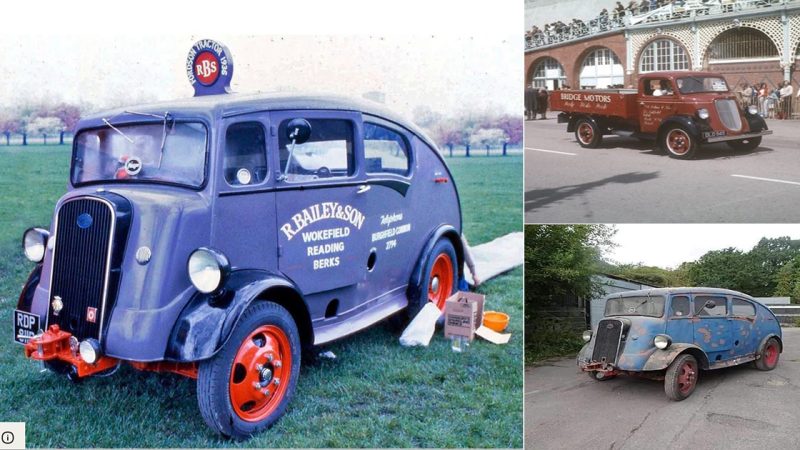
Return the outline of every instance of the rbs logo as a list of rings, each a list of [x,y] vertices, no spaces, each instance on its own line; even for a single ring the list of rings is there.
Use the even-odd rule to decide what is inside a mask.
[[[213,84],[217,79],[219,75],[219,62],[214,54],[208,51],[206,51],[199,54],[195,60],[194,67],[195,76],[200,83],[207,86]]]

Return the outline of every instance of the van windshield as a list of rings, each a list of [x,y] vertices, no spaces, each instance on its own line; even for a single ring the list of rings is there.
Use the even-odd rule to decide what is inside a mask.
[[[605,311],[605,316],[644,316],[659,317],[663,316],[665,301],[663,296],[644,296],[640,297],[611,298],[606,302]]]
[[[678,88],[682,94],[703,93],[724,93],[730,91],[724,78],[713,76],[691,76],[677,79],[677,84]]]
[[[75,139],[75,151],[72,163],[71,176],[74,185],[100,181],[105,182],[158,182],[196,187],[202,186],[205,176],[207,130],[204,124],[197,122],[177,122],[165,127],[163,122],[148,124],[116,125],[80,132]]]

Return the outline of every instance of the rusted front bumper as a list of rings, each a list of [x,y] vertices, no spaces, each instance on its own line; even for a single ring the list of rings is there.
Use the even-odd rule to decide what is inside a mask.
[[[60,329],[58,325],[51,325],[46,332],[33,338],[25,344],[24,350],[26,357],[36,360],[45,361],[60,361],[73,366],[78,377],[84,377],[113,368],[120,362],[114,358],[102,356],[93,364],[89,364],[81,358],[76,345],[69,343],[73,335]]]
[[[706,138],[706,142],[711,143],[739,140],[751,139],[767,135],[773,134],[773,130],[764,130],[760,132],[749,133],[737,135],[731,135],[712,137]]]

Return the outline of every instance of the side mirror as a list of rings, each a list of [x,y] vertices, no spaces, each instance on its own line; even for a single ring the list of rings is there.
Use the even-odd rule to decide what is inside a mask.
[[[704,309],[712,309],[716,307],[716,303],[714,301],[708,300],[704,305]]]
[[[303,144],[310,138],[311,132],[311,125],[306,119],[300,118],[292,119],[287,125],[286,130],[286,135],[287,139],[295,144]]]

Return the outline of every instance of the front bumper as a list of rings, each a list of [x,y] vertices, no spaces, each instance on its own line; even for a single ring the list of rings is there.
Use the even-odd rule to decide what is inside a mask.
[[[36,360],[43,361],[60,361],[68,364],[73,367],[78,377],[83,377],[107,370],[112,368],[118,364],[119,360],[110,357],[102,356],[93,364],[89,364],[81,358],[76,349],[73,351],[70,341],[72,334],[61,330],[58,325],[51,325],[46,332],[38,336],[33,337],[26,343],[24,349],[26,357]]]
[[[767,135],[773,134],[773,130],[764,130],[760,132],[749,133],[737,135],[731,135],[712,137],[707,138],[705,142],[712,143],[739,140],[751,139]]]

